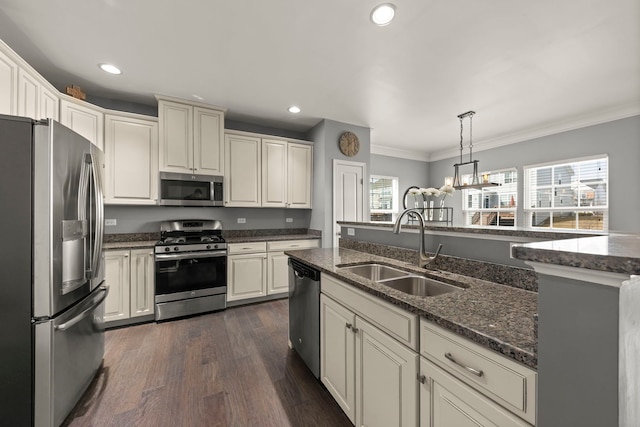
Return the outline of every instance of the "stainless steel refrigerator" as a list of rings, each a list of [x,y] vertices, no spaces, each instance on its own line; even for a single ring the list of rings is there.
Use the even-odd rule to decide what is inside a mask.
[[[0,115],[0,235],[4,243],[0,253],[0,412],[0,424],[15,426],[59,426],[82,396],[102,363],[104,351],[104,303],[108,290],[104,283],[102,243],[103,233],[103,194],[100,180],[103,158],[101,150],[79,135],[55,121],[35,121],[25,118]]]

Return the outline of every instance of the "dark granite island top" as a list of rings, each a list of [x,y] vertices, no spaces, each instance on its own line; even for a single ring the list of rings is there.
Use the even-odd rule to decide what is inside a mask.
[[[610,236],[587,237],[556,241],[550,241],[513,245],[512,250],[512,256],[520,260],[571,267],[575,267],[614,273],[640,275],[640,235],[608,235]]]
[[[537,368],[536,340],[533,317],[537,310],[537,293],[452,273],[420,269],[413,264],[342,248],[285,251],[289,256],[371,294],[375,295],[463,336],[475,342],[535,369]],[[416,273],[425,274],[435,279],[454,284],[458,283],[467,288],[458,291],[433,297],[417,297],[398,291],[351,273],[339,271],[339,266],[373,261],[394,266]]]

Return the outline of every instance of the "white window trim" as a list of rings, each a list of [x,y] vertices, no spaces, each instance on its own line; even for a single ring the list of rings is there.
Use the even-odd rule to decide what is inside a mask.
[[[511,168],[506,168],[489,171],[484,171],[479,174],[479,176],[486,174],[493,174],[505,172],[516,172],[516,205],[511,208],[485,208],[481,207],[476,209],[467,208],[468,191],[472,189],[462,189],[462,212],[466,227],[496,229],[513,229],[518,226],[518,222],[519,218],[518,213],[518,205],[523,201],[518,191],[518,186],[520,181],[519,172],[517,167],[509,167]],[[514,226],[477,225],[467,224],[467,212],[480,212],[482,213],[501,212],[513,213],[514,219]]]
[[[609,230],[609,205],[610,189],[609,174],[610,170],[608,153],[600,155],[595,155],[536,164],[528,165],[523,166],[524,186],[523,208],[526,227],[544,230],[561,230],[590,231],[586,229],[549,227],[538,227],[533,225],[531,212],[575,212],[604,211],[604,217],[603,230],[594,230],[592,231],[605,232]],[[531,194],[531,187],[529,181],[529,169],[560,166],[596,160],[607,160],[607,183],[606,206],[572,206],[559,208],[557,207],[529,207],[529,203]]]
[[[395,176],[390,176],[374,174],[369,175],[369,197],[371,192],[371,179],[375,178],[380,179],[386,179],[392,181],[392,193],[393,191],[392,203],[393,209],[371,209],[371,200],[369,201],[369,205],[370,213],[391,213],[394,221],[399,211],[399,200],[400,198],[398,193],[399,185],[399,177]],[[381,220],[376,222],[382,222]]]

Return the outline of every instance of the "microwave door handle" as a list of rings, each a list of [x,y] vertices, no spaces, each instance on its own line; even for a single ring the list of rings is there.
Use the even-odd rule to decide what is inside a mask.
[[[97,277],[103,244],[104,220],[104,208],[103,191],[98,166],[93,155],[89,153],[92,174],[94,191],[93,191],[95,206],[95,237],[93,249],[91,266],[92,278]]]

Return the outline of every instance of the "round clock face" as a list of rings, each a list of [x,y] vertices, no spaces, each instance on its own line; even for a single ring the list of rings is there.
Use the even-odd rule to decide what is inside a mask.
[[[340,136],[339,143],[340,151],[345,155],[350,157],[355,155],[358,153],[360,146],[358,138],[354,133],[350,132],[345,132]]]

